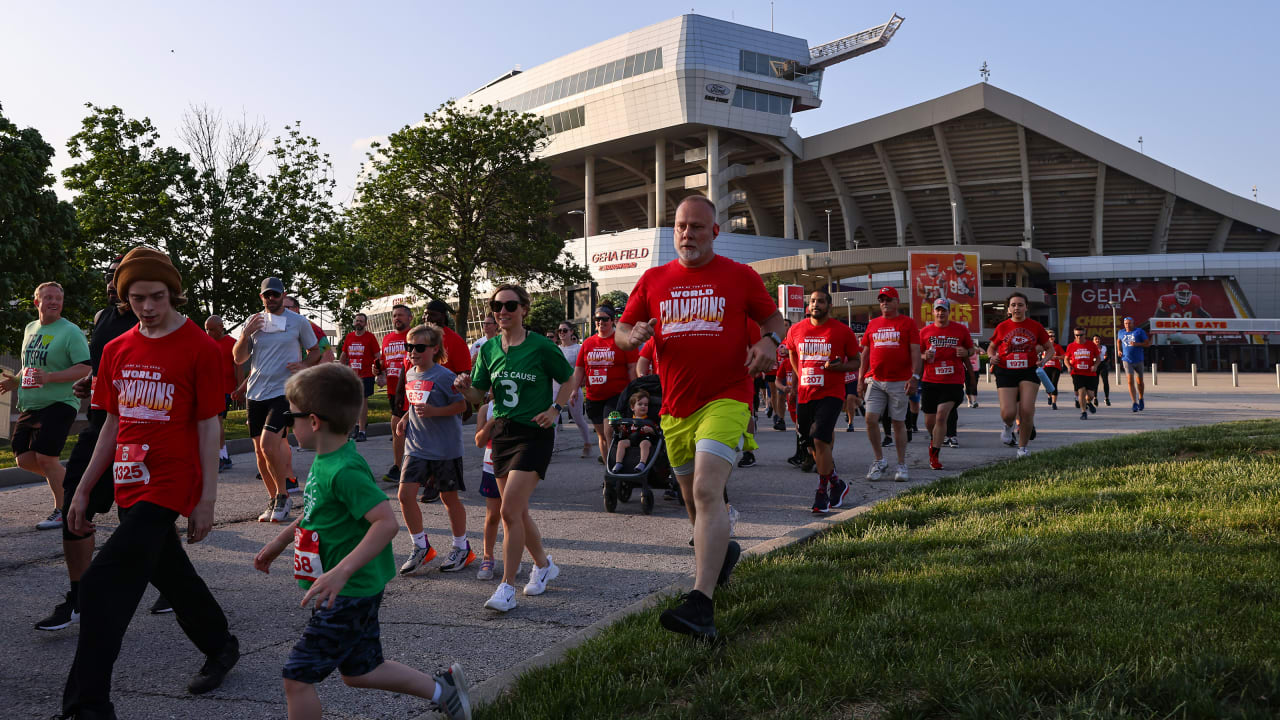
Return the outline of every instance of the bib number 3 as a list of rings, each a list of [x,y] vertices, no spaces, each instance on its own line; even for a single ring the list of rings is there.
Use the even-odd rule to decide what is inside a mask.
[[[320,556],[320,541],[318,532],[296,527],[294,541],[294,578],[301,580],[316,581],[324,571]]]

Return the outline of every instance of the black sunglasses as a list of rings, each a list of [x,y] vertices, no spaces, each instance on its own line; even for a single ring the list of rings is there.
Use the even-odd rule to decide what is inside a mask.
[[[329,422],[329,419],[324,416],[317,413],[305,411],[300,411],[296,413],[287,409],[282,413],[283,423],[283,427],[292,427],[296,418],[305,418],[310,415],[314,415],[322,421]]]
[[[429,347],[436,347],[436,345],[422,344],[417,344],[405,343],[404,347],[406,352],[425,353]]]
[[[572,328],[558,328],[558,332],[561,333],[568,333],[572,332]]]
[[[613,318],[605,316],[594,317],[594,321],[598,323],[601,322],[612,322]]]
[[[269,299],[273,299],[281,297],[281,293],[273,290],[269,290],[261,293],[262,297]]]
[[[1074,336],[1077,337],[1084,337],[1084,333],[1075,333]]]
[[[515,312],[521,305],[518,300],[499,301],[495,300],[491,300],[489,304],[491,311],[496,313],[504,309],[508,312]]]

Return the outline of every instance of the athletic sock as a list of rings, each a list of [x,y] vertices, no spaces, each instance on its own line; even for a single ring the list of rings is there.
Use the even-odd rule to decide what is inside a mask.
[[[436,681],[431,701],[438,704],[442,694],[442,689],[440,681]]]
[[[820,475],[819,482],[819,488],[823,489],[827,488],[830,481],[833,475]]]
[[[229,459],[229,456],[226,445],[221,445],[219,455],[220,459]]]
[[[454,548],[465,549],[467,546],[467,539],[465,535],[463,536],[453,537],[452,543]]]
[[[417,547],[425,549],[428,545],[427,539],[425,531],[411,535],[414,543]]]

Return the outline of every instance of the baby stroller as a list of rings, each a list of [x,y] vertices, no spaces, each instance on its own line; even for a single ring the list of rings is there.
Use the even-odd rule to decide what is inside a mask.
[[[665,451],[665,443],[657,421],[661,407],[661,387],[655,374],[634,379],[619,396],[618,417],[609,420],[613,433],[606,464],[603,494],[605,511],[615,513],[619,501],[629,503],[636,488],[640,488],[642,514],[652,514],[654,503],[654,489],[673,490],[679,500],[680,492]],[[652,443],[649,461],[642,471],[635,470],[640,458],[639,433],[633,435],[631,445],[626,451],[618,473],[612,472],[618,444],[623,437],[639,426],[631,417],[630,396],[641,388],[650,395],[649,417],[654,419],[655,432],[646,438]]]

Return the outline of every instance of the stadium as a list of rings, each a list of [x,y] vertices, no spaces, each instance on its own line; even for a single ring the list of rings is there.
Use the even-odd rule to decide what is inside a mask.
[[[1280,210],[1234,195],[1124,146],[1014,94],[984,83],[808,138],[791,128],[791,114],[821,110],[823,92],[840,91],[823,79],[829,67],[886,47],[905,21],[896,14],[883,24],[823,44],[691,13],[615,37],[526,70],[513,69],[459,100],[538,114],[545,118],[550,138],[541,156],[551,167],[558,191],[555,226],[569,238],[565,251],[588,264],[594,283],[563,290],[573,320],[586,323],[595,294],[630,289],[644,270],[674,259],[671,224],[677,203],[688,194],[706,194],[718,208],[717,252],[753,266],[767,281],[809,289],[830,286],[847,322],[860,327],[875,306],[874,288],[892,284],[906,291],[912,254],[931,253],[947,262],[957,252],[971,256],[981,284],[976,335],[988,336],[1015,287],[1030,297],[1034,317],[1061,330],[1079,322],[1110,338],[1116,317],[1222,318],[1217,331],[1158,334],[1159,362],[1168,369],[1224,367],[1235,361],[1245,370],[1270,367],[1275,326],[1242,321],[1280,317]],[[399,296],[370,308],[380,317]],[[780,306],[796,318],[783,293]]]

